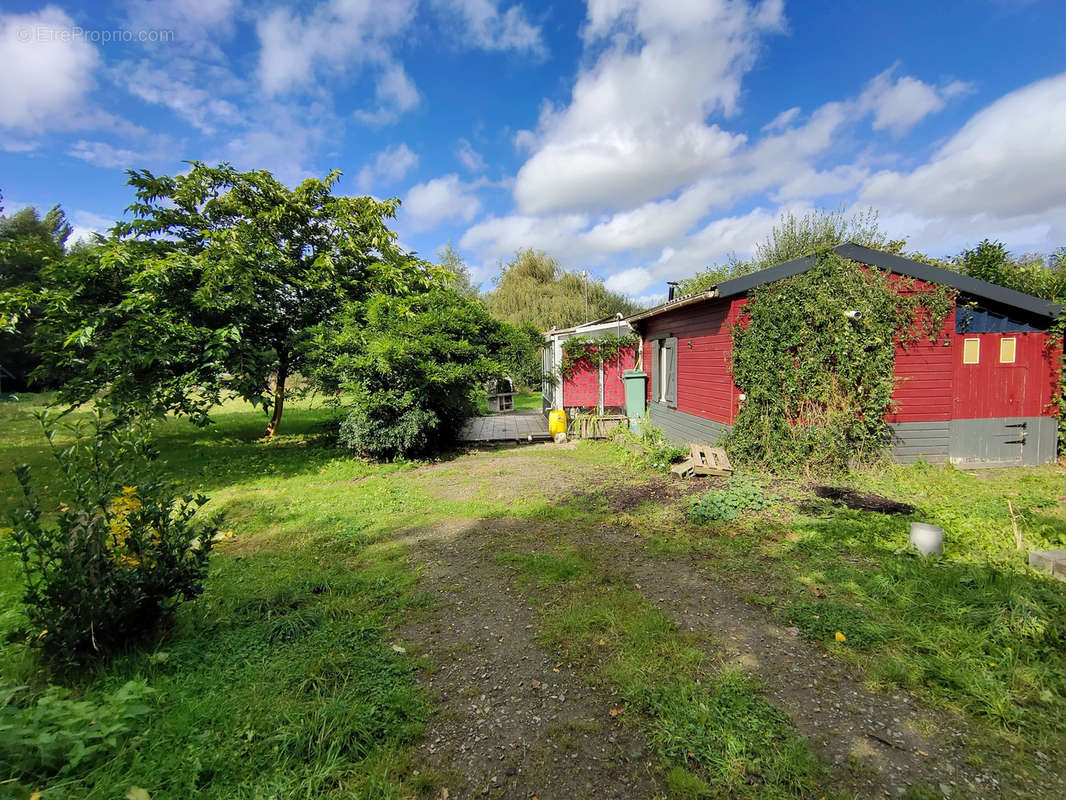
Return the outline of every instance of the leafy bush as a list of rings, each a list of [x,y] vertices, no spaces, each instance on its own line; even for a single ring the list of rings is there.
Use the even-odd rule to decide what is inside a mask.
[[[30,696],[25,686],[0,686],[0,763],[6,776],[25,781],[40,781],[55,776],[82,772],[112,753],[125,737],[136,730],[140,721],[151,709],[145,702],[155,691],[142,682],[129,681],[115,691],[91,693],[80,699],[72,699],[70,690],[52,686],[36,698]]]
[[[453,443],[464,421],[477,413],[476,393],[488,378],[520,372],[529,359],[532,346],[529,334],[492,318],[481,303],[452,289],[440,287],[402,297],[378,294],[359,304],[351,304],[342,315],[324,325],[315,343],[313,381],[328,390],[343,390],[350,399],[340,430],[340,443],[366,456],[382,460],[415,456]]]
[[[156,455],[143,428],[97,418],[86,424],[62,426],[75,436],[72,443],[61,445],[56,436],[61,430],[45,416],[41,420],[62,476],[57,509],[44,510],[27,465],[15,468],[24,499],[13,512],[10,542],[21,563],[25,578],[24,609],[29,622],[28,639],[54,661],[76,663],[112,652],[129,638],[152,628],[184,600],[200,594],[217,522],[193,520],[198,510],[207,501],[204,496],[179,495],[151,466]]]
[[[728,479],[724,489],[709,492],[701,497],[693,500],[688,510],[688,518],[699,525],[717,521],[734,521],[749,511],[758,511],[768,507],[775,498],[771,495],[765,494],[759,485],[746,477],[736,475]]]

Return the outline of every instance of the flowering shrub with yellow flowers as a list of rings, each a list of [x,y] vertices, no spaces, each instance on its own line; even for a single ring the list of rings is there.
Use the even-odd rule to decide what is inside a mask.
[[[25,464],[15,469],[24,498],[13,514],[10,541],[19,558],[25,577],[24,609],[28,622],[27,639],[57,663],[81,663],[107,655],[162,623],[181,602],[201,593],[212,543],[218,534],[218,520],[198,512],[207,500],[203,495],[180,494],[153,466],[156,454],[145,428],[98,416],[87,423],[60,426],[42,414],[42,423],[63,477],[62,486],[52,499],[56,507],[46,507]]]

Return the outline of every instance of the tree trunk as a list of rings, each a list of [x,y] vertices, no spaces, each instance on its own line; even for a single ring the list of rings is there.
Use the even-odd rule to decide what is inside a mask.
[[[278,366],[274,394],[273,412],[272,417],[264,433],[262,438],[274,438],[282,417],[284,405],[285,387],[288,375],[288,352],[278,352]]]

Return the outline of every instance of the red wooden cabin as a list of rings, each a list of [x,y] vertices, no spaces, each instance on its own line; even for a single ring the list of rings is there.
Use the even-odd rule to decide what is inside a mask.
[[[844,258],[924,283],[951,286],[959,293],[936,341],[896,347],[894,409],[886,418],[892,431],[891,453],[897,461],[950,461],[961,466],[1033,465],[1054,462],[1057,448],[1057,395],[1062,356],[1062,336],[1049,330],[1063,309],[1054,303],[919,262],[849,243],[834,248]],[[712,444],[730,429],[744,395],[733,382],[731,368],[732,342],[731,329],[747,300],[747,293],[755,287],[804,272],[814,264],[814,257],[805,257],[726,282],[700,294],[673,300],[628,319],[643,337],[642,362],[647,380],[647,399],[650,421],[675,441]]]

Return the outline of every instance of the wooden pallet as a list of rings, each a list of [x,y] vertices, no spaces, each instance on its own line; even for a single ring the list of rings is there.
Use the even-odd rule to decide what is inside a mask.
[[[733,474],[733,469],[723,448],[706,447],[702,445],[690,444],[690,456],[693,472],[698,475],[729,476]]]
[[[688,458],[670,467],[670,472],[684,478],[694,475],[705,476],[729,476],[733,474],[733,469],[723,448],[714,448],[690,443],[690,454]]]

